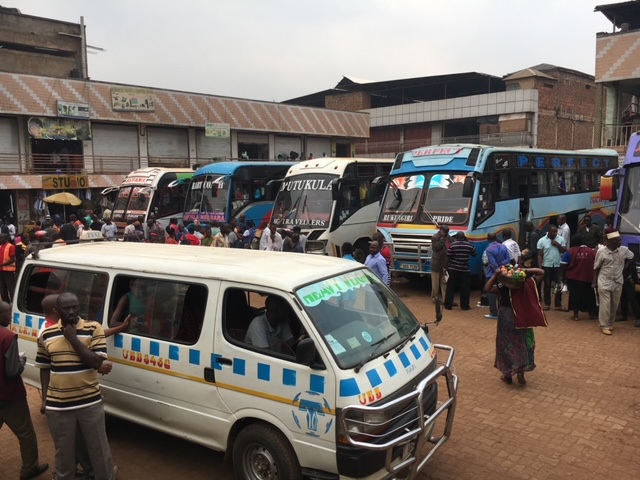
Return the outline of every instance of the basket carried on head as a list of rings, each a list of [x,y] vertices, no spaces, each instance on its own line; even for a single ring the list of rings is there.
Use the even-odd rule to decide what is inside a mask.
[[[501,275],[498,281],[509,288],[514,289],[519,289],[525,284],[526,277],[520,277]]]

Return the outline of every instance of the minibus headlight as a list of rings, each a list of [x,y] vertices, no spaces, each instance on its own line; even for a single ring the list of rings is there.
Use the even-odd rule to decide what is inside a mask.
[[[351,437],[355,439],[361,435],[368,436],[381,434],[387,427],[387,423],[389,419],[387,412],[381,411],[363,411],[359,410],[349,412],[345,420],[347,432]]]

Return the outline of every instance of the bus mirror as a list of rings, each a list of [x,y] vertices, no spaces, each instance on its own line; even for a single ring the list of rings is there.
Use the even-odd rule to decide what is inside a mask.
[[[473,173],[468,173],[464,181],[462,193],[463,198],[470,198],[473,196],[475,184],[474,179]]]
[[[615,176],[602,176],[600,180],[600,199],[603,201],[612,201],[616,199],[616,189],[614,181]]]
[[[268,193],[266,200],[275,200],[284,180],[283,177],[279,179],[271,179],[266,182],[266,189]]]
[[[338,200],[340,197],[341,181],[342,180],[336,178],[331,181],[332,200]]]
[[[373,196],[368,198],[372,199],[379,200],[383,197],[387,187],[390,181],[390,176],[386,175],[380,176],[375,178],[372,182]]]

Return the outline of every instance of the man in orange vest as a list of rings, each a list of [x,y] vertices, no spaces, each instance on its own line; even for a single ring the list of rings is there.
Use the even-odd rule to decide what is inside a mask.
[[[12,303],[16,282],[16,257],[15,246],[9,242],[9,234],[0,234],[0,261],[2,262],[0,266],[0,295],[3,300],[9,303]]]

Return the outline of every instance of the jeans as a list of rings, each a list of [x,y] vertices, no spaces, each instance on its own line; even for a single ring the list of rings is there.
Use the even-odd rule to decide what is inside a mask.
[[[544,273],[544,283],[543,294],[544,302],[545,306],[551,306],[551,283],[554,282],[561,285],[562,281],[561,271],[560,267],[543,267]],[[562,308],[562,292],[555,293],[554,303],[554,307],[558,308]]]

